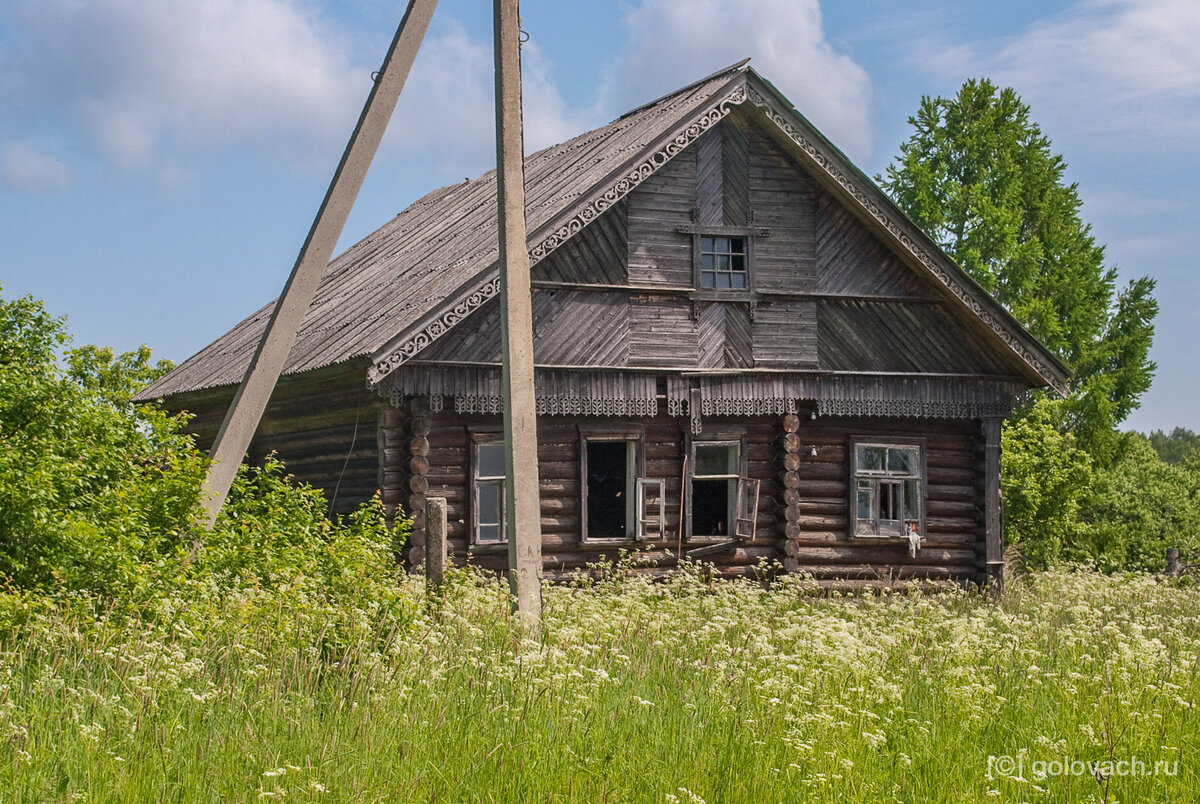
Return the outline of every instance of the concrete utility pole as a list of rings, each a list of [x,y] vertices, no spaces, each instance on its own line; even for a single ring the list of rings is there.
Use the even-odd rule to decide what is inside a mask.
[[[536,627],[541,615],[541,573],[542,567],[530,275],[526,238],[523,158],[519,0],[495,0],[496,131],[497,135],[500,290],[501,304],[503,407],[507,471],[505,516],[508,541],[509,574],[518,612],[531,625]]]
[[[437,4],[437,0],[410,0],[406,11],[329,188],[261,340],[215,440],[205,484],[207,517],[210,526],[216,519],[269,400],[326,267],[384,133]]]

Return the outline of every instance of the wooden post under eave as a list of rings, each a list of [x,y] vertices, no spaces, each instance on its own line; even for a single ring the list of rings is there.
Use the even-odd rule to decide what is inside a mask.
[[[1002,523],[1001,468],[1001,432],[1002,420],[998,418],[982,419],[982,428],[984,439],[985,476],[984,491],[984,522],[987,572],[988,578],[994,585],[994,594],[1002,592],[1004,563]]]
[[[505,518],[508,541],[509,574],[517,612],[534,628],[540,620],[542,566],[530,274],[525,223],[519,5],[518,0],[494,0],[495,34],[497,170],[501,314],[503,409],[507,465]]]

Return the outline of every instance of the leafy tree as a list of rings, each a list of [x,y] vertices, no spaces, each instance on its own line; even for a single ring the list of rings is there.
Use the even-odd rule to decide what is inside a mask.
[[[1188,460],[1189,456],[1194,454],[1200,457],[1200,436],[1187,428],[1181,427],[1175,427],[1169,435],[1160,430],[1152,431],[1148,437],[1149,444],[1165,462],[1173,464],[1183,464]]]
[[[1132,432],[1124,438],[1119,456],[1110,468],[1096,472],[1082,507],[1082,517],[1089,522],[1095,562],[1102,569],[1130,569],[1160,572],[1163,568],[1166,548],[1179,547],[1189,561],[1200,559],[1200,469],[1162,461],[1147,438]]]
[[[1137,278],[1115,294],[1116,271],[1104,266],[1104,252],[1081,219],[1077,185],[1065,182],[1066,163],[1030,116],[1030,110],[1011,88],[999,89],[987,80],[968,80],[953,99],[923,97],[918,113],[909,121],[915,129],[881,183],[900,207],[976,280],[1073,371],[1072,396],[1065,404],[1061,422],[1075,433],[1081,445],[1102,463],[1112,460],[1117,440],[1115,428],[1136,406],[1152,380],[1154,365],[1148,358],[1157,308],[1151,278]]]
[[[1090,534],[1081,512],[1081,501],[1094,476],[1093,463],[1089,455],[1078,447],[1073,434],[1063,431],[1057,420],[1058,408],[1048,399],[1039,399],[1004,428],[1002,446],[1004,457],[1002,480],[1006,538],[1020,549],[1025,562],[1032,568],[1042,568],[1064,561],[1090,561],[1093,551],[1090,544]]]

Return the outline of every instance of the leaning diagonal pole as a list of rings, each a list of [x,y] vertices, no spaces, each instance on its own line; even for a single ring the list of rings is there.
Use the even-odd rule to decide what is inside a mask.
[[[369,96],[305,242],[214,442],[209,471],[205,482],[207,516],[210,526],[217,517],[255,432],[307,312],[323,272],[328,263],[381,140],[439,0],[410,0]]]
[[[504,430],[507,459],[506,504],[505,508],[510,578],[518,613],[535,628],[541,613],[541,573],[542,567],[530,275],[526,238],[523,157],[519,0],[495,0],[496,115],[499,245]]]

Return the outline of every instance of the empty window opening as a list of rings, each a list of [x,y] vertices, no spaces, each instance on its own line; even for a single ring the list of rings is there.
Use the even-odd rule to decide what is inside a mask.
[[[691,536],[702,538],[714,538],[729,537],[733,532],[732,524],[735,520],[738,482],[740,466],[740,444],[735,442],[694,443],[691,494]]]
[[[638,440],[626,437],[616,438],[585,438],[583,447],[585,514],[585,539],[632,539],[637,533],[637,515],[636,511],[638,466]]]

